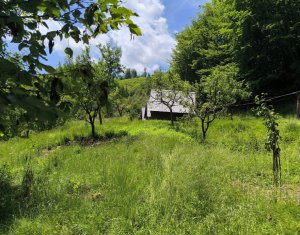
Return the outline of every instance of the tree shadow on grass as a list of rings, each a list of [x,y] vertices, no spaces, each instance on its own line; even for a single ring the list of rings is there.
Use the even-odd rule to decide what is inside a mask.
[[[24,212],[28,206],[30,202],[31,195],[33,182],[33,174],[31,170],[26,169],[23,179],[22,184],[18,185],[13,185],[13,178],[11,173],[8,169],[6,165],[0,168],[0,233],[5,233],[9,231],[11,225],[15,219],[20,216],[20,213]]]

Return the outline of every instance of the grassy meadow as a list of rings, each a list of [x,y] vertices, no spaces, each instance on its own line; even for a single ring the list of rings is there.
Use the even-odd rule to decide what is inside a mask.
[[[274,189],[272,185],[272,156],[264,148],[266,132],[261,120],[248,116],[234,116],[232,120],[224,118],[213,123],[205,143],[200,143],[195,137],[201,134],[195,132],[193,123],[178,122],[173,129],[167,121],[129,121],[125,119],[106,119],[103,126],[97,125],[97,133],[103,137],[97,143],[80,142],[80,137],[89,135],[89,127],[86,122],[72,121],[59,128],[31,135],[29,139],[15,138],[0,144],[0,234],[174,234],[300,234],[300,122],[290,118],[280,118],[282,161],[282,188]]]

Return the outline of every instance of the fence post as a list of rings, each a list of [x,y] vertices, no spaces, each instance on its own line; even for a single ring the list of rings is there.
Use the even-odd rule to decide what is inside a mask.
[[[300,92],[298,93],[297,94],[297,105],[296,118],[300,120]]]

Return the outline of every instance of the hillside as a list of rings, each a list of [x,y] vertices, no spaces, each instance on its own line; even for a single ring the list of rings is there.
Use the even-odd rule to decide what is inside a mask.
[[[88,136],[89,127],[85,122],[70,122],[63,127],[33,135],[28,139],[15,138],[7,142],[0,142],[0,185],[1,189],[0,206],[0,233],[11,234],[235,234],[298,234],[300,230],[300,147],[300,123],[291,119],[280,119],[283,176],[283,187],[276,191],[272,186],[271,155],[264,150],[265,131],[261,120],[248,117],[234,117],[234,121],[223,119],[216,122],[209,131],[207,144],[199,144],[191,135],[191,126],[177,123],[175,129],[170,128],[169,123],[164,121],[128,121],[124,119],[106,120],[103,126],[97,126],[97,132],[104,138],[95,143],[83,142],[81,136]]]
[[[117,80],[117,83],[124,87],[125,88],[127,88],[128,92],[130,92],[131,93],[141,89],[146,88],[147,84],[147,78],[130,78],[132,79]]]

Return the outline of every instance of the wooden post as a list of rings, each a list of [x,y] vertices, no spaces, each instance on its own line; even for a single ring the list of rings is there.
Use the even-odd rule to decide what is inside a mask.
[[[297,93],[297,105],[296,118],[300,120],[300,93]]]

